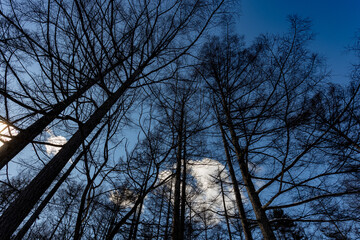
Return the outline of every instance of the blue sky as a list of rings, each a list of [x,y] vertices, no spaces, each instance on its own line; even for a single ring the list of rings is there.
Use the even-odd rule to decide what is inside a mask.
[[[360,32],[360,0],[301,0],[241,0],[241,12],[238,20],[236,29],[239,34],[244,34],[246,40],[251,41],[255,37],[262,33],[280,33],[285,32],[288,28],[286,17],[290,14],[296,14],[300,16],[309,18],[313,24],[313,31],[316,35],[315,40],[312,45],[314,51],[326,57],[329,69],[332,69],[332,80],[339,83],[343,83],[347,82],[346,76],[349,72],[350,62],[354,60],[346,49],[354,40],[356,32]]]

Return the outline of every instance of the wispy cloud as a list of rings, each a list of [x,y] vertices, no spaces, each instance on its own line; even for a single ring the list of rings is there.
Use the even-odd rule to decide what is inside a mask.
[[[54,134],[51,130],[47,130],[47,131],[50,136],[51,137],[47,138],[47,143],[54,144],[52,145],[45,145],[47,155],[55,155],[59,152],[61,148],[60,146],[66,144],[67,140],[66,138],[62,136],[58,136],[54,135]],[[60,145],[58,146],[52,146],[54,145]]]

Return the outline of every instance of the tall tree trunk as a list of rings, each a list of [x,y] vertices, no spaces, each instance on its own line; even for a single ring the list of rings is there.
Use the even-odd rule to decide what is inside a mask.
[[[186,180],[187,172],[186,153],[186,126],[185,128],[184,135],[185,133],[183,148],[183,162],[182,181],[181,204],[181,210],[180,225],[180,229],[181,239],[184,239],[185,228],[185,224],[186,206]]]
[[[68,161],[73,155],[83,142],[101,121],[106,114],[117,101],[125,92],[134,81],[134,78],[129,78],[123,85],[100,106],[89,119],[70,139],[62,148],[40,172],[29,184],[25,189],[21,191],[18,197],[4,212],[0,219],[0,239],[9,239],[13,233],[38,201],[52,183],[57,176],[65,166]],[[135,77],[140,73],[138,69],[134,74]]]
[[[271,227],[270,223],[263,208],[259,197],[257,193],[248,170],[248,167],[245,161],[244,150],[242,150],[239,144],[238,140],[233,123],[230,110],[224,93],[218,81],[219,86],[222,106],[226,117],[226,123],[230,133],[232,143],[234,147],[236,156],[239,164],[242,177],[245,186],[256,217],[257,223],[259,226],[263,236],[265,240],[274,240],[276,239]]]
[[[163,209],[164,205],[164,200],[165,188],[163,188],[161,199],[159,213],[158,221],[157,230],[157,235],[156,233],[157,238],[155,239],[159,239],[161,226],[162,214]]]
[[[122,63],[122,60],[112,66],[97,77],[91,80],[86,84],[82,87],[75,93],[66,99],[54,105],[52,109],[48,112],[42,113],[44,115],[28,127],[20,132],[9,141],[5,142],[3,146],[0,147],[0,170],[7,164],[11,161],[11,159],[17,155],[21,151],[30,143],[34,140],[34,138],[44,131],[45,128],[63,111],[72,103],[77,99],[82,96],[85,92],[93,86],[101,79],[106,75],[112,71]]]
[[[62,184],[67,178],[86,152],[87,150],[96,139],[98,137],[105,125],[103,125],[92,138],[85,149],[78,155],[71,165],[61,177],[59,180],[48,194],[35,211],[27,221],[26,223],[21,229],[16,236],[14,240],[21,240],[35,221],[39,216],[42,211],[46,206],[51,199],[55,194]]]
[[[46,206],[62,184],[67,178],[75,167],[83,155],[83,151],[76,159],[69,168],[63,175],[52,189],[41,203],[39,206],[27,221],[26,223],[17,234],[14,240],[22,240],[29,229],[35,221],[39,216],[42,211]]]
[[[221,191],[223,205],[225,218],[226,222],[226,225],[228,230],[229,240],[232,240],[231,228],[230,227],[229,218],[226,205],[225,196],[223,185],[223,181],[221,177],[221,171],[219,175],[219,176]]]
[[[174,240],[181,239],[180,234],[180,229],[181,231],[180,224],[180,208],[181,188],[180,190],[181,184],[181,157],[179,158],[177,157],[176,171],[175,176],[174,196],[173,216],[172,229],[172,239]],[[181,151],[181,147],[179,146],[177,151]]]
[[[18,233],[14,239],[15,240],[19,240],[23,239],[25,235],[31,226],[39,216],[42,211],[43,210],[60,187],[63,182],[65,182],[65,181],[81,158],[83,154],[82,152],[76,159],[70,167],[64,174],[60,179],[41,203],[39,206],[27,221],[25,224]]]
[[[80,205],[78,209],[78,213],[77,215],[74,233],[74,240],[80,240],[83,232],[82,225],[84,218],[84,213],[85,205],[90,188],[92,184],[92,179],[90,183],[89,181],[85,187],[85,188],[81,197]]]
[[[131,240],[134,232],[134,230],[136,219],[136,212],[138,211],[135,211],[132,218],[129,232],[128,240]]]
[[[169,201],[168,206],[166,220],[165,231],[164,236],[164,240],[168,240],[169,238],[169,226],[171,211],[171,203],[173,188],[173,180],[171,180],[170,191]]]
[[[181,175],[182,155],[183,151],[182,147],[183,141],[183,128],[184,108],[184,104],[182,104],[181,108],[180,117],[179,128],[177,131],[178,135],[178,139],[177,144],[178,144],[176,158],[176,170],[175,179],[174,200],[173,216],[172,231],[172,240],[182,240],[181,235],[182,237],[181,230],[181,218],[180,213],[181,191]]]
[[[247,220],[247,218],[243,204],[241,195],[238,182],[236,176],[233,166],[230,154],[229,149],[228,143],[225,136],[225,132],[223,127],[220,121],[219,116],[217,116],[218,118],[219,127],[220,129],[223,143],[228,166],[231,179],[235,196],[236,204],[240,215],[242,227],[244,232],[245,238],[247,240],[253,240],[249,224]]]
[[[140,221],[140,219],[142,211],[143,205],[143,201],[142,201],[139,206],[137,210],[137,212],[135,212],[136,216],[134,227],[134,230],[132,239],[136,240],[137,238],[138,229]]]
[[[240,169],[243,180],[245,186],[256,217],[257,222],[259,226],[265,240],[274,240],[276,239],[271,227],[270,223],[262,206],[260,199],[252,181],[251,177],[248,170],[248,167],[245,161],[244,152],[241,148],[238,142],[238,139],[233,126],[232,121],[230,117],[229,112],[227,112],[227,123],[230,132],[232,143],[234,146],[236,156],[240,166]]]

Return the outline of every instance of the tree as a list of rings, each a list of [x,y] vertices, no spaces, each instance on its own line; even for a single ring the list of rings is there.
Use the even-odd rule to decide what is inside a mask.
[[[230,34],[227,13],[226,1],[151,1],[147,0],[125,1],[120,0],[30,1],[3,1],[0,11],[0,166],[2,172],[0,182],[0,239],[34,239],[45,238],[68,239],[236,239],[299,239],[316,238],[347,239],[358,238],[359,192],[359,103],[359,65],[354,65],[351,84],[345,87],[327,83],[327,71],[321,57],[311,51],[308,44],[313,38],[308,20],[293,16],[289,17],[290,31],[281,35],[261,35],[249,46],[241,37]],[[203,34],[217,16],[228,24],[225,34],[204,39]]]
[[[169,163],[174,166],[174,188],[170,191],[174,191],[173,196],[172,238],[173,239],[184,239],[187,210],[187,200],[188,202],[187,191],[188,159],[197,151],[192,149],[194,145],[192,145],[194,138],[206,127],[205,122],[208,115],[205,110],[201,108],[203,99],[197,82],[186,78],[187,76],[185,72],[186,68],[176,72],[174,81],[166,86],[156,88],[152,88],[152,96],[157,96],[155,100],[160,117],[158,119],[164,134],[171,136],[169,142],[176,142],[176,148],[173,153],[173,161]]]
[[[238,182],[233,165],[232,158],[230,152],[228,140],[226,138],[225,131],[222,125],[222,124],[217,107],[214,104],[214,109],[216,113],[217,121],[220,129],[222,141],[224,146],[224,149],[226,157],[226,161],[228,166],[231,179],[233,186],[233,188],[235,195],[236,202],[240,217],[243,230],[244,231],[245,239],[252,239],[252,233],[251,235],[250,225],[247,218],[243,204],[243,200],[242,199]]]
[[[248,169],[245,157],[246,152],[244,150],[239,144],[238,140],[239,138],[235,131],[235,127],[231,113],[234,111],[231,107],[235,99],[232,99],[232,91],[237,88],[243,90],[239,87],[231,84],[236,84],[238,77],[243,72],[247,70],[249,63],[245,62],[245,65],[238,57],[239,55],[236,45],[241,45],[236,38],[231,39],[223,45],[224,49],[222,51],[219,41],[215,39],[214,42],[204,48],[205,61],[203,64],[205,71],[201,74],[208,83],[209,87],[213,92],[212,95],[216,96],[214,105],[221,105],[221,115],[225,115],[225,123],[229,130],[231,142],[232,142],[241,171],[242,177],[252,204],[257,220],[265,239],[275,239],[266,215],[259,198],[257,194]],[[211,78],[215,81],[211,84],[208,78]],[[236,79],[230,79],[234,75]],[[230,71],[234,71],[236,73],[228,72]]]
[[[321,59],[307,49],[307,44],[312,38],[309,21],[292,16],[290,20],[291,27],[289,33],[279,36],[260,36],[252,46],[245,48],[243,42],[237,36],[225,35],[223,39],[214,38],[204,45],[201,67],[197,69],[206,84],[219,122],[223,126],[225,138],[231,143],[231,148],[237,159],[239,168],[256,221],[265,239],[275,239],[271,224],[265,212],[273,209],[294,208],[291,218],[295,221],[319,221],[313,216],[303,214],[299,209],[313,209],[312,205],[324,198],[334,201],[336,197],[344,198],[348,195],[357,194],[356,190],[349,191],[339,186],[334,189],[333,180],[347,176],[351,173],[344,168],[336,168],[332,165],[338,155],[324,147],[326,141],[333,139],[328,135],[336,122],[343,117],[346,107],[330,116],[331,124],[322,128],[316,123],[312,102],[316,102],[317,92],[325,86],[324,80],[327,76],[322,66]],[[353,103],[350,96],[350,100],[346,100],[344,106]]]
[[[67,96],[67,91],[62,91],[63,85],[77,86],[80,82],[80,88],[75,90],[75,95],[67,100],[65,104],[59,101],[59,110],[44,113],[44,118],[40,118],[41,124],[26,130],[35,133],[30,138],[26,137],[23,146],[30,142],[39,133],[71,103],[77,101],[76,109],[70,112],[74,114],[82,113],[80,122],[75,121],[79,126],[70,139],[20,194],[16,200],[3,213],[0,219],[1,230],[0,235],[2,239],[8,239],[64,167],[68,161],[91,133],[103,120],[109,112],[116,113],[117,105],[125,96],[125,92],[132,88],[156,82],[151,80],[152,76],[158,74],[187,52],[199,38],[203,32],[216,11],[221,7],[223,1],[213,4],[209,3],[187,2],[174,1],[165,3],[159,2],[137,2],[124,4],[112,1],[92,1],[86,4],[81,1],[75,1],[73,6],[67,2],[32,5],[33,13],[29,18],[20,18],[23,13],[22,9],[9,3],[10,11],[14,16],[2,12],[2,16],[10,25],[14,26],[25,39],[27,44],[36,47],[33,53],[50,84],[55,100],[58,94]],[[79,68],[70,67],[71,72],[65,69],[65,73],[75,72],[80,75],[80,81],[63,83],[61,76],[56,75],[57,68],[62,70],[61,66],[54,68],[53,57],[46,61],[47,66],[43,66],[40,52],[45,52],[44,56],[54,56],[48,49],[58,50],[62,45],[52,41],[51,33],[56,37],[63,32],[65,40],[68,33],[72,38],[68,40],[73,46],[71,53],[78,52],[82,53],[78,46],[84,48],[84,56],[70,55],[69,63],[81,62]],[[48,44],[46,48],[33,39],[27,30],[20,27],[24,25],[16,19],[37,23],[46,31],[40,31],[36,36]],[[83,74],[88,69],[101,70],[93,77],[85,76],[85,89],[82,85]],[[97,88],[86,97],[79,98],[85,91],[93,85]],[[51,19],[52,4],[55,4],[58,14],[55,19]],[[9,146],[14,147],[15,143],[9,142],[4,148],[6,152]],[[180,40],[184,34],[189,34],[190,38]],[[92,97],[94,93],[104,98],[95,99]],[[7,122],[12,123],[11,116],[6,116]],[[47,90],[40,89],[39,95],[44,94]],[[55,52],[55,56],[62,56],[62,52]],[[54,58],[59,63],[63,63],[62,59]],[[4,166],[9,161],[6,159],[2,162]],[[70,32],[65,27],[69,22]],[[110,60],[121,58],[114,63]],[[74,119],[71,115],[64,118]],[[82,60],[91,62],[82,64]],[[11,64],[7,64],[8,68],[12,68]],[[68,21],[62,23],[63,18]],[[175,48],[177,51],[168,51]],[[33,103],[36,99],[30,98]],[[203,19],[205,13],[208,17]],[[91,82],[90,87],[86,82]],[[182,45],[176,45],[180,41]],[[69,50],[65,44],[65,50]],[[18,79],[15,70],[14,75]],[[37,49],[43,50],[38,53]],[[71,31],[75,32],[73,37]],[[21,88],[25,91],[26,87]]]

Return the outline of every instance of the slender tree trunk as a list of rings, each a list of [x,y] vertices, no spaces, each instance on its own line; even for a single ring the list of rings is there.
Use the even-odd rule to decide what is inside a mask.
[[[247,219],[244,207],[242,201],[242,199],[238,183],[234,169],[232,163],[231,157],[230,155],[228,143],[225,136],[225,132],[219,118],[218,119],[219,125],[221,133],[226,157],[230,175],[232,182],[237,207],[240,215],[242,227],[244,232],[245,238],[247,240],[253,240],[249,224],[247,220]]]
[[[65,166],[68,161],[73,155],[87,137],[96,127],[100,123],[102,119],[111,108],[124,93],[133,82],[133,78],[129,78],[122,86],[99,107],[89,119],[70,139],[52,159],[29,184],[25,189],[21,191],[18,197],[4,212],[0,219],[0,239],[6,240],[10,238],[13,233],[38,201],[52,183],[57,176]],[[136,76],[141,72],[137,72]]]
[[[175,181],[174,198],[173,220],[172,227],[172,240],[182,240],[181,235],[182,237],[181,230],[181,217],[180,213],[181,195],[181,171],[182,159],[183,148],[182,150],[183,142],[183,130],[184,108],[184,104],[182,104],[181,109],[179,127],[178,132],[177,130],[178,136],[178,145],[176,157],[176,162],[177,160],[176,167]]]
[[[192,215],[191,208],[192,210],[191,205],[191,200],[189,203],[189,226],[187,227],[190,227],[188,236],[186,237],[190,240],[192,239],[193,230],[192,225]]]
[[[180,234],[181,227],[180,226],[180,222],[181,222],[180,218],[180,214],[181,188],[180,190],[181,184],[181,156],[179,160],[177,157],[176,172],[175,177],[174,196],[173,216],[172,229],[172,240],[174,240],[181,239]],[[180,145],[178,148],[181,149]],[[177,150],[180,151],[182,150]]]
[[[158,220],[157,231],[157,235],[156,233],[157,238],[155,239],[159,239],[161,226],[162,214],[163,209],[164,205],[164,195],[165,191],[163,190],[166,188],[163,188],[161,200],[160,204],[159,215]]]
[[[224,210],[225,219],[226,221],[226,225],[228,230],[229,240],[232,240],[231,228],[230,227],[229,219],[226,205],[225,196],[223,185],[223,182],[221,177],[221,173],[220,172],[219,176],[221,191],[222,198]]]
[[[131,240],[133,235],[135,225],[136,219],[136,210],[133,215],[133,217],[131,221],[130,229],[129,233],[128,240]]]
[[[23,239],[28,230],[39,216],[42,211],[46,206],[51,199],[55,194],[62,184],[67,178],[70,174],[77,164],[81,159],[87,150],[99,135],[104,127],[106,125],[103,125],[92,138],[88,145],[87,146],[76,158],[71,165],[61,177],[59,180],[48,194],[35,211],[27,221],[26,223],[18,233],[15,238],[14,240],[19,240]]]
[[[170,193],[168,207],[167,212],[166,223],[165,227],[164,240],[168,240],[169,238],[169,226],[171,211],[171,203],[173,188],[173,180],[171,180]]]
[[[42,211],[46,206],[62,184],[67,178],[75,167],[83,155],[83,151],[76,159],[69,168],[63,175],[46,197],[41,203],[39,206],[27,221],[25,225],[23,226],[14,239],[15,240],[22,240],[29,229],[35,221],[39,216]]]
[[[86,197],[90,189],[92,182],[88,182],[88,183],[85,187],[85,188],[81,197],[80,205],[78,209],[78,212],[75,226],[74,235],[74,240],[78,240],[81,239],[82,234],[83,230],[82,229],[82,225],[84,217],[83,218],[85,205],[86,199]]]
[[[30,143],[34,140],[34,138],[44,131],[45,128],[63,111],[72,103],[81,96],[107,74],[112,71],[123,62],[119,62],[111,67],[105,71],[98,77],[89,81],[87,84],[82,87],[75,93],[68,98],[54,105],[51,111],[45,113],[42,117],[25,129],[21,131],[9,141],[5,142],[3,146],[0,147],[0,170],[7,164],[10,162],[13,157],[14,157]]]
[[[259,226],[265,240],[274,240],[276,239],[271,227],[270,223],[263,208],[259,197],[257,193],[248,170],[248,167],[245,161],[244,152],[239,145],[238,138],[236,134],[231,115],[230,110],[226,101],[226,98],[221,86],[219,84],[222,106],[226,116],[226,123],[230,133],[232,143],[234,147],[236,156],[239,163],[242,177],[244,183],[251,203],[256,217],[257,223]]]
[[[181,202],[181,206],[180,229],[181,239],[184,239],[185,228],[185,224],[186,206],[186,180],[187,172],[186,153],[186,140],[184,140],[183,149],[183,162],[182,183]],[[186,136],[186,129],[185,127],[185,131],[184,132]],[[185,135],[184,139],[186,139],[186,137]]]
[[[140,221],[140,219],[142,211],[143,205],[143,201],[142,201],[139,206],[137,212],[134,213],[136,213],[136,217],[134,227],[133,239],[136,240],[137,238],[138,228]]]
[[[276,239],[271,227],[270,223],[263,208],[259,197],[257,193],[255,188],[248,170],[247,164],[245,163],[244,152],[242,151],[238,141],[231,119],[228,118],[228,125],[231,137],[232,142],[234,146],[236,155],[240,166],[240,169],[244,184],[247,190],[248,195],[254,211],[256,218],[258,224],[265,240],[274,240]]]

